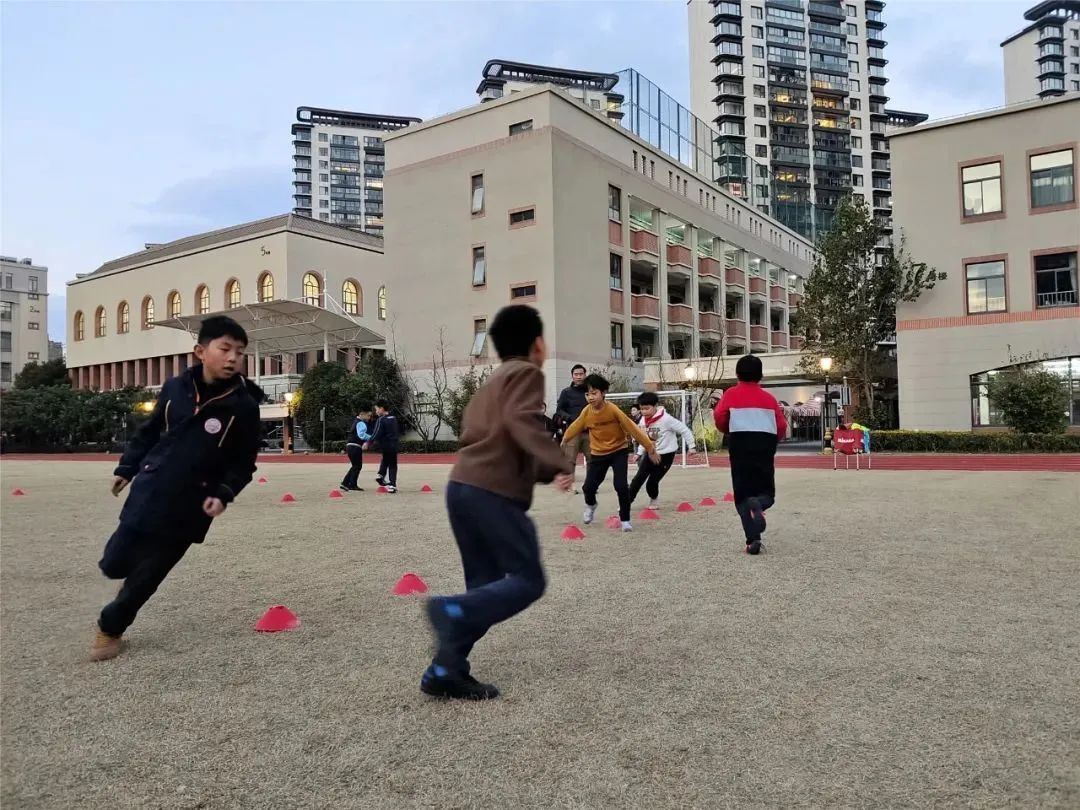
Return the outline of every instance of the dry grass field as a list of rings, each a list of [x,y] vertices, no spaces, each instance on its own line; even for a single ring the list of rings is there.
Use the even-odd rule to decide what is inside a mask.
[[[265,465],[268,485],[252,486],[181,563],[132,627],[128,652],[112,662],[89,664],[84,657],[98,609],[115,589],[94,567],[119,510],[107,493],[111,464],[5,461],[2,472],[2,802],[5,808],[435,808],[1080,807],[1080,476],[1073,474],[780,471],[778,507],[770,513],[765,555],[745,556],[731,505],[676,515],[676,502],[723,495],[726,471],[673,471],[665,483],[663,518],[627,536],[592,526],[580,544],[558,539],[565,523],[580,520],[579,499],[541,489],[535,507],[550,583],[544,600],[484,638],[474,653],[474,673],[501,686],[504,698],[481,705],[428,700],[417,688],[431,648],[417,599],[390,595],[399,575],[414,570],[438,593],[461,589],[461,572],[440,496],[419,494],[422,482],[443,490],[447,467],[403,466],[401,495],[351,494],[339,502],[326,499],[343,469],[319,464]],[[298,613],[303,625],[294,632],[265,635],[251,629],[265,608],[282,602]],[[602,492],[601,514],[613,512],[613,495]],[[290,506],[276,503],[287,490],[299,499]]]

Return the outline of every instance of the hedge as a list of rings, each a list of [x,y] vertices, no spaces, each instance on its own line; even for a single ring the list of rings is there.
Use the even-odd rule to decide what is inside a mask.
[[[1022,434],[1011,432],[948,432],[895,430],[897,431],[871,431],[871,452],[999,453],[1052,453],[1065,452],[1080,453],[1080,434]]]

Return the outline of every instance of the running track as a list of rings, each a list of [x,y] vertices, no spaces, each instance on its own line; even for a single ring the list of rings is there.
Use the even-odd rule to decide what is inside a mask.
[[[882,453],[872,455],[873,471],[1022,471],[1047,472],[1080,472],[1080,454],[896,454]],[[108,454],[5,454],[2,459],[14,461],[116,461],[118,455]],[[776,458],[776,467],[783,469],[832,469],[832,457],[781,453]],[[318,463],[343,465],[348,463],[343,455],[328,454],[290,455],[260,455],[259,464],[292,463]],[[455,458],[452,454],[401,455],[400,464],[451,464]],[[728,468],[726,454],[711,457],[711,467]],[[844,459],[840,456],[838,463],[840,470],[844,469]]]

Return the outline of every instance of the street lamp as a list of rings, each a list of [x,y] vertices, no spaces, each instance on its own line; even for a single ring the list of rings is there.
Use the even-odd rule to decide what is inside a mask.
[[[822,447],[824,452],[826,447],[831,445],[831,436],[829,432],[829,411],[830,407],[829,386],[829,373],[833,365],[833,358],[826,356],[819,359],[819,364],[824,374],[825,396],[822,413]]]
[[[696,377],[696,368],[692,363],[688,363],[684,369],[683,372],[684,377],[688,382],[692,382]]]
[[[295,397],[294,392],[286,392],[283,397],[286,404],[286,413],[283,426],[282,447],[283,454],[291,454],[293,447],[293,434],[294,430],[292,412],[292,403]]]

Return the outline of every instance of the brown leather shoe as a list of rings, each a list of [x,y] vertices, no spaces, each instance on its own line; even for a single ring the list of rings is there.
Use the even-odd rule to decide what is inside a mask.
[[[99,629],[96,630],[95,637],[91,647],[90,656],[90,661],[102,661],[114,658],[120,654],[124,646],[124,642],[121,637],[109,635]]]

